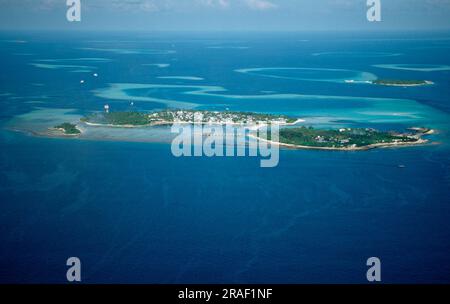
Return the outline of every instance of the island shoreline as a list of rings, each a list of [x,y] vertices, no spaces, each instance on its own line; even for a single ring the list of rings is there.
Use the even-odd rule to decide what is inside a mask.
[[[430,141],[426,139],[419,138],[416,142],[407,142],[385,143],[381,143],[373,144],[365,146],[357,147],[347,147],[343,148],[333,147],[324,147],[306,146],[277,142],[273,141],[250,134],[249,137],[282,147],[294,149],[299,150],[313,150],[336,151],[346,152],[359,151],[366,151],[375,149],[380,148],[394,148],[398,147],[399,148],[406,147],[419,146],[423,146],[430,143]]]

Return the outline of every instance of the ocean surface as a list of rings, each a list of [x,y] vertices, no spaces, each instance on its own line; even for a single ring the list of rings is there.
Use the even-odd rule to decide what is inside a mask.
[[[78,256],[82,263],[82,280],[86,283],[366,283],[367,258],[379,257],[382,263],[382,280],[386,283],[450,283],[450,32],[399,33],[125,33],[1,32],[0,40],[0,283],[66,283],[66,259]],[[410,127],[429,127],[438,131],[427,146],[352,152],[281,150],[279,166],[272,168],[260,168],[260,159],[252,157],[173,157],[166,130],[116,130],[97,128],[76,139],[51,138],[42,133],[48,128],[65,121],[76,121],[84,115],[101,110],[108,103],[113,111],[146,111],[172,108],[247,111],[293,115],[305,119],[304,125],[318,127],[372,127],[382,130],[403,130]],[[376,86],[366,83],[376,79],[421,79],[433,81],[434,85],[408,88]]]

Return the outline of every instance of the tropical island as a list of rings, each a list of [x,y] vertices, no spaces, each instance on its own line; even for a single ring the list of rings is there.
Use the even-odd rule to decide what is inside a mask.
[[[76,125],[71,123],[66,122],[64,123],[63,123],[54,127],[53,130],[60,132],[67,136],[77,136],[81,134],[81,132],[77,127]]]
[[[412,127],[403,133],[391,131],[381,131],[371,128],[316,129],[312,127],[302,126],[300,127],[296,125],[304,120],[284,115],[264,114],[248,112],[181,110],[165,110],[157,112],[115,112],[95,113],[80,119],[86,126],[121,128],[133,128],[169,125],[176,123],[191,124],[196,123],[216,125],[225,125],[229,124],[238,126],[243,125],[255,126],[254,130],[264,126],[276,125],[281,126],[278,140],[274,141],[270,138],[261,138],[254,134],[248,136],[288,148],[303,149],[338,150],[347,151],[368,150],[373,148],[407,146],[424,144],[429,141],[422,137],[434,133],[431,129],[423,127]],[[76,125],[69,123],[64,123],[53,128],[67,136],[79,136],[81,132]]]
[[[371,82],[371,83],[376,85],[393,86],[407,87],[418,86],[430,85],[435,84],[431,81],[425,80],[405,80],[385,79],[379,79]]]
[[[279,141],[275,142],[270,139],[272,138],[265,139],[257,137],[259,139],[290,148],[305,149],[336,150],[367,150],[381,147],[404,146],[414,145],[427,143],[429,141],[422,138],[424,135],[431,134],[432,130],[425,128],[411,128],[412,133],[384,132],[369,128],[363,129],[355,129],[347,128],[336,130],[325,130],[302,126],[298,128],[285,128],[280,130]]]
[[[163,111],[149,113],[141,112],[118,112],[96,113],[81,119],[81,121],[89,125],[98,126],[125,127],[138,127],[164,125],[168,125],[176,123],[195,123],[220,125],[231,124],[238,125],[249,124],[272,124],[276,123],[282,125],[293,125],[303,120],[283,115],[264,114],[248,112],[235,112],[227,111],[223,112],[215,111],[183,110],[165,110]]]

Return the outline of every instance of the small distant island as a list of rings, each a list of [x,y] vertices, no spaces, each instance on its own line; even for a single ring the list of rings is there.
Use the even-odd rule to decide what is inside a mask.
[[[233,112],[227,111],[223,112],[215,111],[183,110],[166,110],[162,111],[149,113],[141,112],[118,112],[96,113],[81,119],[81,121],[89,125],[98,126],[125,127],[138,127],[164,125],[168,125],[176,123],[196,123],[222,125],[229,124],[271,124],[276,123],[282,125],[292,125],[303,120],[283,115],[264,114],[247,112]]]
[[[379,79],[371,82],[371,83],[376,85],[393,86],[407,87],[418,86],[422,86],[435,84],[431,81],[425,80],[405,80],[385,79]]]
[[[337,150],[349,151],[366,150],[382,147],[401,146],[407,146],[427,143],[429,141],[421,137],[424,135],[431,134],[432,130],[425,128],[411,128],[412,133],[384,132],[369,128],[363,129],[355,129],[347,128],[336,130],[329,130],[315,129],[311,127],[307,127],[303,126],[298,128],[285,128],[280,130],[279,138],[278,142],[271,141],[271,138],[266,139],[258,138],[272,143],[291,148],[304,149]]]
[[[77,127],[76,125],[71,123],[66,122],[64,123],[63,123],[54,127],[53,130],[55,130],[63,133],[64,135],[69,136],[77,136],[81,134],[81,132]]]

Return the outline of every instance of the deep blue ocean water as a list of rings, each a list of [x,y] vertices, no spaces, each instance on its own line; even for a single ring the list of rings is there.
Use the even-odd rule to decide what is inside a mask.
[[[64,35],[60,33],[10,33],[0,34],[0,124],[0,282],[65,283],[67,257],[76,256],[82,260],[82,279],[87,283],[366,283],[366,260],[373,256],[381,258],[383,283],[450,283],[450,153],[449,146],[450,82],[449,33],[317,34],[205,34],[86,33]],[[133,109],[150,110],[186,104],[208,109],[227,109],[293,114],[307,118],[318,127],[331,124],[397,129],[419,125],[434,127],[439,133],[431,138],[441,144],[397,149],[383,149],[364,152],[281,151],[279,167],[260,169],[258,158],[174,158],[168,144],[90,139],[61,139],[32,136],[28,131],[43,120],[34,113],[41,110],[70,109],[80,115],[101,110],[106,102],[115,110],[130,110],[130,100],[135,100]],[[407,89],[343,83],[347,77],[361,77],[357,72],[369,73],[381,78],[427,79],[436,83],[432,86]],[[124,89],[127,99],[110,90],[112,84],[153,84],[142,89]],[[403,70],[373,66],[409,64],[416,68],[441,67],[436,71]],[[235,71],[246,68],[271,69],[269,77]],[[207,94],[189,94],[202,88]]]

